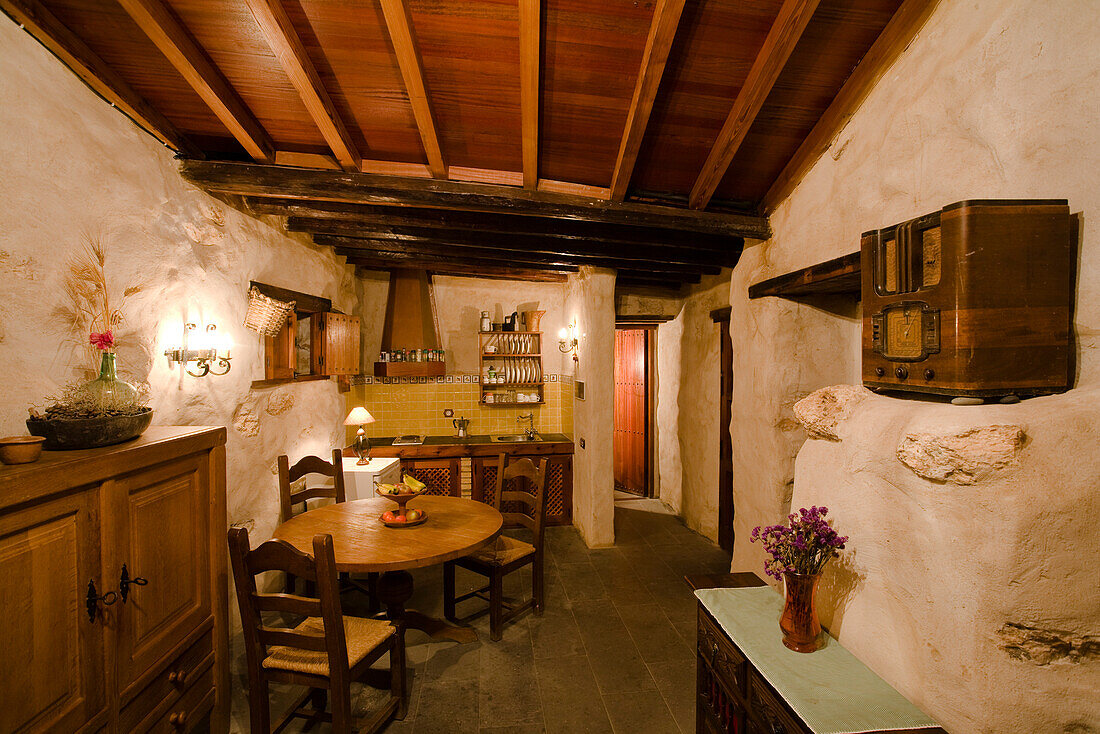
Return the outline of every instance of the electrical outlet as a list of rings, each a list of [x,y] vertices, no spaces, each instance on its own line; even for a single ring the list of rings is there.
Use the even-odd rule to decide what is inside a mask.
[[[443,416],[446,418],[453,418],[454,414],[454,413],[453,409],[449,408],[447,408],[443,410]]]
[[[585,449],[585,440],[582,436],[579,440],[579,445],[581,449]]]

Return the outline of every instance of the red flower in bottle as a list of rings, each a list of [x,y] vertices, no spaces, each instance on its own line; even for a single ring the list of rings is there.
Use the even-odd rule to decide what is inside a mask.
[[[111,329],[101,333],[92,332],[89,337],[89,343],[93,346],[101,350],[105,351],[114,347],[114,338]]]

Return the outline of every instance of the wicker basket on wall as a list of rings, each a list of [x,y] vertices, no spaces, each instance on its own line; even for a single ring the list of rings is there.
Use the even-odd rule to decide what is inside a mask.
[[[295,301],[285,302],[269,297],[253,286],[248,293],[248,308],[244,323],[245,327],[267,337],[273,337],[277,335],[286,322],[288,316],[294,311]]]

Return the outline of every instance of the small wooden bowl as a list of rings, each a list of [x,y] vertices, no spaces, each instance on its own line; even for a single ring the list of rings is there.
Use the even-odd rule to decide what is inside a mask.
[[[0,461],[5,465],[32,463],[40,458],[45,437],[36,436],[13,436],[11,437],[0,438]]]

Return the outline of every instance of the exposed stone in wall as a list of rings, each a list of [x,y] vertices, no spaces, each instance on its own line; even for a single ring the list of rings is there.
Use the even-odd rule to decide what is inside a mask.
[[[276,391],[269,396],[265,408],[266,413],[273,416],[285,413],[293,408],[295,404],[295,399],[293,394],[288,391]]]
[[[1036,665],[1043,666],[1053,663],[1080,663],[1084,661],[1100,659],[1100,635],[1079,635],[1064,630],[1043,628],[1008,622],[996,634],[1000,638],[999,647],[1010,656],[1016,659]]]
[[[247,404],[243,404],[238,406],[233,416],[233,426],[235,430],[243,436],[249,438],[257,436],[259,432],[259,416],[254,412],[253,407]]]
[[[1025,430],[1019,425],[991,425],[943,434],[921,432],[907,434],[897,448],[897,458],[921,477],[932,480],[962,485],[968,485],[988,479],[992,473],[1015,465],[1025,442]]]
[[[809,437],[819,439],[840,440],[838,429],[840,423],[848,418],[856,406],[868,397],[869,391],[860,386],[844,385],[836,385],[815,391],[794,405],[794,412],[797,418],[805,428]]]

